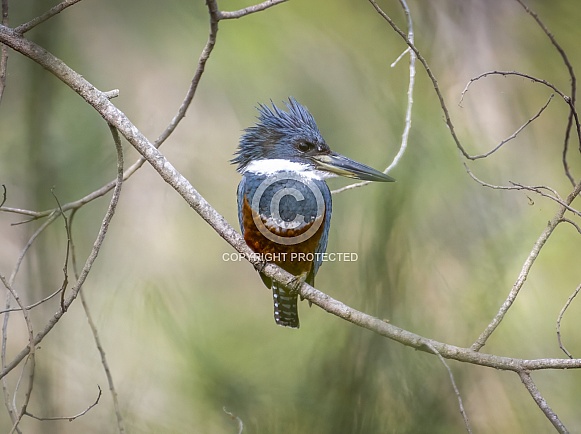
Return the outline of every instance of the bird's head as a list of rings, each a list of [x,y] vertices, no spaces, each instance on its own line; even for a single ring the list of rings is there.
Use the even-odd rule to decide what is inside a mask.
[[[280,171],[289,171],[302,172],[321,179],[338,175],[363,180],[387,182],[394,181],[391,177],[370,167],[352,160],[331,150],[323,138],[313,117],[306,108],[291,97],[286,104],[288,111],[281,110],[272,103],[272,108],[262,104],[258,107],[259,115],[257,124],[247,128],[240,140],[239,146],[232,163],[238,164],[237,170],[242,173],[248,172],[268,174]]]

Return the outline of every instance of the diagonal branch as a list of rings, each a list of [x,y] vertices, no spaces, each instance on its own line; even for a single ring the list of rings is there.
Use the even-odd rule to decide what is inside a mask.
[[[430,345],[429,347],[432,351],[440,360],[448,372],[449,377],[456,396],[458,401],[459,409],[463,419],[466,429],[469,434],[472,434],[472,432],[468,418],[464,408],[462,397],[456,384],[454,376],[451,369],[445,360],[437,350]]]
[[[568,207],[561,205],[555,215],[548,223],[545,229],[538,238],[524,263],[522,268],[508,296],[493,319],[473,344],[471,347],[474,351],[478,351],[483,347],[490,336],[496,329],[513,303],[524,284],[532,267],[536,260],[542,248],[559,223],[561,222]],[[575,188],[573,192],[566,198],[565,205],[570,205],[581,191],[581,181]]]
[[[53,7],[45,13],[33,19],[26,23],[22,24],[15,28],[15,31],[18,33],[23,34],[31,30],[31,29],[44,22],[63,11],[65,9],[77,3],[82,0],[65,0]]]
[[[529,392],[532,397],[538,406],[545,415],[553,425],[559,433],[564,434],[568,434],[569,432],[562,422],[560,420],[556,414],[550,407],[539,391],[532,379],[529,372],[525,371],[517,372],[523,384]]]

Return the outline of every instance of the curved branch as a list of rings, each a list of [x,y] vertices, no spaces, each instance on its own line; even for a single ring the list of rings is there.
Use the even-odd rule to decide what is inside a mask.
[[[510,141],[516,138],[521,131],[522,131],[530,124],[539,117],[548,106],[552,100],[555,94],[551,94],[547,101],[535,115],[529,119],[522,125],[512,134],[500,142],[493,148],[485,153],[474,155],[467,157],[471,160],[475,160],[485,158],[489,156],[499,150],[503,146]],[[465,96],[463,91],[462,98]]]
[[[560,328],[562,319],[566,311],[569,307],[573,300],[578,294],[581,290],[581,285],[579,285],[571,295],[570,295],[565,304],[559,313],[556,324],[556,330],[558,343],[560,348],[569,358],[573,358],[572,354],[568,351],[562,342]]]
[[[516,0],[523,8],[535,21],[549,39],[555,48],[559,53],[568,71],[571,82],[571,101],[570,108],[563,146],[562,159],[562,163],[565,173],[572,185],[575,185],[575,181],[570,171],[567,159],[567,155],[570,136],[574,117],[575,119],[578,136],[580,127],[579,122],[575,115],[577,80],[573,67],[564,50],[554,36],[540,19],[537,14],[533,11],[521,0]],[[581,151],[581,137],[579,137],[579,148]]]
[[[45,417],[40,417],[28,412],[24,413],[28,416],[34,419],[41,421],[48,421],[63,420],[72,421],[87,414],[88,412],[98,404],[102,395],[102,390],[98,385],[98,393],[97,397],[94,402],[87,406],[84,410],[79,413],[72,416],[67,416]]]

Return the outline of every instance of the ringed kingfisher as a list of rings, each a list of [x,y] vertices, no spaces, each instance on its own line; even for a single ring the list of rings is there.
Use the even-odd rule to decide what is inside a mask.
[[[381,172],[332,151],[323,138],[312,115],[291,96],[285,104],[288,111],[281,110],[271,102],[273,108],[259,103],[258,123],[245,129],[234,157],[231,162],[238,165],[237,170],[243,175],[237,191],[238,216],[242,234],[249,247],[266,262],[273,262],[296,277],[296,286],[286,287],[261,273],[262,282],[273,291],[275,322],[282,326],[298,328],[297,290],[304,281],[313,286],[315,276],[323,261],[326,250],[332,210],[331,193],[324,179],[339,175],[351,178],[370,181],[393,182],[393,178]]]

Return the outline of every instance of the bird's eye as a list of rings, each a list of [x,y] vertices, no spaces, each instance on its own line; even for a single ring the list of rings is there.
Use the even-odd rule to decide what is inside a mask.
[[[297,148],[302,152],[307,152],[312,149],[316,146],[312,143],[302,141],[298,143]]]

